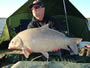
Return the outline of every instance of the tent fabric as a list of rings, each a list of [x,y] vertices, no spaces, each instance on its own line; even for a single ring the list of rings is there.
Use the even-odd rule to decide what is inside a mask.
[[[53,3],[52,0],[42,0],[44,3],[46,8],[46,12],[48,12],[48,14],[52,16],[57,15],[65,15],[64,10],[63,0],[53,0]],[[67,13],[68,15],[73,16],[79,17],[85,19],[86,19],[73,5],[68,1],[70,0],[65,0],[66,7]],[[14,15],[16,15],[22,13],[30,13],[31,15],[31,11],[28,6],[34,1],[32,0],[30,0],[28,1],[15,12],[10,16],[10,17]],[[69,11],[73,10],[72,11],[72,12]],[[29,10],[30,10],[30,11],[29,12]],[[52,11],[54,12],[51,12]]]

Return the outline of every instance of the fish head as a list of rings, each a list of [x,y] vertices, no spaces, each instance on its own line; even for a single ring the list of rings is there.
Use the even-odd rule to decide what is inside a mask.
[[[15,37],[10,41],[8,49],[22,49],[23,45],[22,41],[20,37]]]

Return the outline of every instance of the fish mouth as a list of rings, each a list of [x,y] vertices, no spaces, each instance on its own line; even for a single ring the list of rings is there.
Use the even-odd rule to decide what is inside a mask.
[[[23,49],[15,48],[8,47],[8,49],[17,50],[21,50]]]
[[[10,50],[15,50],[22,51],[22,49],[18,49],[12,48],[7,48]]]
[[[12,48],[8,47],[8,49],[14,49],[16,48]]]
[[[14,49],[12,48],[7,48],[10,49]]]

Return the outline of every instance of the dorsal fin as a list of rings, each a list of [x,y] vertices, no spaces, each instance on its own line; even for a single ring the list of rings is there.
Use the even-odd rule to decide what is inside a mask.
[[[47,24],[39,28],[42,29],[49,29],[49,25],[48,27],[49,24]]]

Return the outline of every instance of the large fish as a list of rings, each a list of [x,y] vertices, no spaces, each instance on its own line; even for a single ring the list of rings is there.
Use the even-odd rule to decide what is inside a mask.
[[[22,49],[23,52],[26,58],[28,58],[30,54],[30,53],[34,52],[38,53],[42,53],[46,58],[49,58],[49,56],[47,52],[49,52],[57,48],[61,48],[66,49],[68,44],[69,46],[73,51],[75,54],[78,54],[78,51],[77,44],[81,42],[82,39],[80,38],[70,38],[66,36],[62,33],[52,29],[48,28],[48,25],[44,25],[46,26],[43,26],[39,28],[34,28],[25,30],[19,33],[10,41],[8,49]]]

